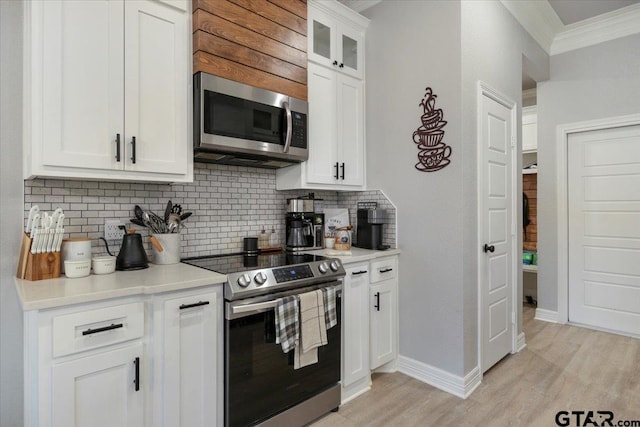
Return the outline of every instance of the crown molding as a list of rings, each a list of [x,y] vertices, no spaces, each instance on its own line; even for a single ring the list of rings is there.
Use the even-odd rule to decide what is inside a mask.
[[[556,34],[565,27],[553,9],[547,1],[500,0],[505,7],[544,50],[549,54],[552,43]]]
[[[339,0],[345,5],[359,13],[381,2],[383,0]]]
[[[585,20],[565,26],[564,30],[559,32],[555,37],[551,46],[550,55],[554,55],[589,46],[627,36],[640,33],[640,3],[622,8]]]

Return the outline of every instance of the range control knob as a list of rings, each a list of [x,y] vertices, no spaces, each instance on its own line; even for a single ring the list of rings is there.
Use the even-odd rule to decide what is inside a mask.
[[[254,278],[254,280],[257,285],[261,285],[265,283],[267,279],[267,275],[263,272],[259,272]]]
[[[238,285],[244,288],[248,286],[251,283],[251,279],[249,275],[245,273],[240,276],[237,281]]]
[[[339,270],[340,266],[340,265],[339,261],[335,260],[334,260],[330,262],[330,267],[333,272],[337,272]]]
[[[318,269],[321,274],[323,274],[327,273],[329,267],[327,263],[325,262],[323,262],[319,264]]]

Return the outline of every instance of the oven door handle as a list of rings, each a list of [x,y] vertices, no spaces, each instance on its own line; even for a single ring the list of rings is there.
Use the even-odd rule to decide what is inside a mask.
[[[285,144],[283,149],[283,153],[288,153],[291,144],[292,130],[292,113],[288,102],[283,102],[282,104],[286,111],[287,127],[286,133]]]
[[[262,310],[271,308],[275,308],[279,300],[271,300],[269,301],[236,306],[232,307],[232,314],[236,314],[248,312],[253,311]]]

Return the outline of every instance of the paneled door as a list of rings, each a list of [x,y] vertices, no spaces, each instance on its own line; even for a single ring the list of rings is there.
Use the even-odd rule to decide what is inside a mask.
[[[625,334],[640,335],[640,126],[636,125],[569,134],[568,142],[568,208],[569,250],[569,321]]]
[[[479,166],[480,180],[480,248],[481,254],[479,264],[480,275],[481,359],[482,373],[487,370],[511,351],[515,313],[513,305],[514,269],[513,249],[515,234],[515,225],[513,219],[513,151],[515,147],[513,105],[483,90],[480,99],[480,149],[481,161]]]

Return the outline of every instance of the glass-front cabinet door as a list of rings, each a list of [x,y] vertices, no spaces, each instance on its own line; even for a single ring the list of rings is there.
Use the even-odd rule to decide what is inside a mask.
[[[340,26],[338,34],[338,68],[347,74],[360,79],[364,78],[363,69],[363,43],[364,37],[361,32],[350,28],[346,26]]]
[[[308,51],[308,60],[337,70],[358,78],[363,79],[363,44],[364,36],[362,32],[352,28],[319,10],[312,8],[308,8],[308,36],[309,40]]]
[[[320,11],[313,8],[308,8],[308,38],[309,42],[308,47],[308,59],[325,66],[333,67],[338,65],[338,59],[336,49],[336,35],[337,31],[335,22],[331,17]]]

